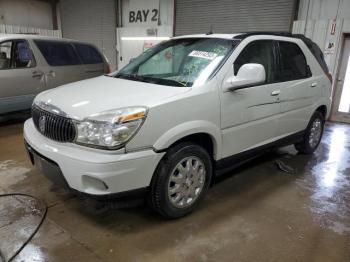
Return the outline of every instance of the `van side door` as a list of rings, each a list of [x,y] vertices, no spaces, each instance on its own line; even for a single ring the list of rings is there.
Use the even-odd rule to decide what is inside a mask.
[[[318,88],[316,79],[312,75],[308,62],[301,48],[297,43],[286,41],[277,41],[279,53],[279,65],[278,80],[281,84],[280,105],[280,113],[278,135],[282,137],[290,135],[305,130],[307,126],[314,109],[314,100],[317,99],[317,95],[314,91]]]
[[[44,90],[45,86],[44,75],[42,71],[38,66],[30,45],[28,41],[24,39],[15,39],[13,40],[7,40],[0,43],[0,80],[1,78],[0,87],[0,114],[9,112],[22,110],[30,108],[35,95]]]
[[[278,98],[279,94],[279,86],[276,82],[276,57],[274,43],[272,40],[256,40],[247,44],[235,60],[231,71],[225,77],[224,82],[229,77],[233,75],[237,75],[238,70],[243,64],[252,63],[260,64],[264,66],[266,74],[266,79],[265,83],[232,91],[225,91],[221,92],[221,125],[223,141],[223,152],[222,156],[226,157],[260,147],[274,140],[276,133],[279,108]]]
[[[43,68],[45,74],[46,84],[48,89],[53,88],[69,83],[85,79],[86,77],[83,69],[84,67],[74,48],[70,42],[62,40],[53,40],[35,39],[34,42],[37,48],[46,64]]]

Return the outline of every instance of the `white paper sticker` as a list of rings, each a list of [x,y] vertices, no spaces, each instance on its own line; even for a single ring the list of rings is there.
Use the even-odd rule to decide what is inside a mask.
[[[193,51],[187,56],[202,58],[210,60],[214,60],[217,56],[217,54],[212,52],[201,51],[197,51],[195,50]]]

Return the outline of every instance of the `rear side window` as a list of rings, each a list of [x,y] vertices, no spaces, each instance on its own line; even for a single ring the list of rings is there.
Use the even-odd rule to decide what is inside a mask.
[[[320,65],[325,74],[329,75],[329,70],[327,65],[325,61],[323,53],[317,44],[315,43],[310,39],[302,35],[297,35],[307,46],[314,56]]]
[[[35,40],[35,42],[45,59],[50,66],[60,66],[77,65],[81,64],[81,62],[79,58],[72,45],[69,43],[57,41],[37,40]]]
[[[279,41],[280,59],[280,68],[279,81],[289,81],[306,78],[311,75],[306,59],[302,51],[298,45],[294,43],[289,42],[285,42]]]
[[[73,43],[73,45],[75,48],[79,56],[84,64],[98,64],[103,63],[103,59],[101,55],[98,50],[94,47],[90,45],[86,44],[77,43]]]

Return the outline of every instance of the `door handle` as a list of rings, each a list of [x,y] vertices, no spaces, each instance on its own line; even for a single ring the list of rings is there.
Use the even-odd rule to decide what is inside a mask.
[[[311,84],[310,87],[316,87],[317,85],[317,83],[315,82]]]
[[[271,96],[278,96],[280,94],[280,90],[274,90],[273,92],[272,90]]]
[[[36,78],[41,79],[43,77],[44,73],[41,71],[34,71],[32,75],[33,78]]]
[[[51,77],[55,77],[56,76],[54,71],[50,70],[52,71],[50,71],[45,75]]]

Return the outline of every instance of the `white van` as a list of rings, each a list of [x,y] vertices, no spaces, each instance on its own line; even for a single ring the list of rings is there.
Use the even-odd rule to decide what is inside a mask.
[[[121,195],[142,193],[152,207],[163,216],[172,218],[184,216],[193,210],[203,197],[215,175],[265,150],[293,143],[300,153],[311,154],[320,143],[325,121],[329,115],[331,102],[331,81],[321,50],[310,40],[300,35],[264,33],[245,33],[228,35],[217,34],[176,37],[160,44],[142,54],[116,73],[70,84],[37,95],[32,109],[33,117],[25,122],[24,135],[31,161],[54,181],[61,182],[76,191],[97,197],[116,197]]]
[[[93,45],[72,40],[46,37],[34,35],[18,35],[0,34],[0,114],[29,109],[35,96],[42,91],[56,87],[64,84],[105,74],[110,72],[109,65],[104,55]]]

